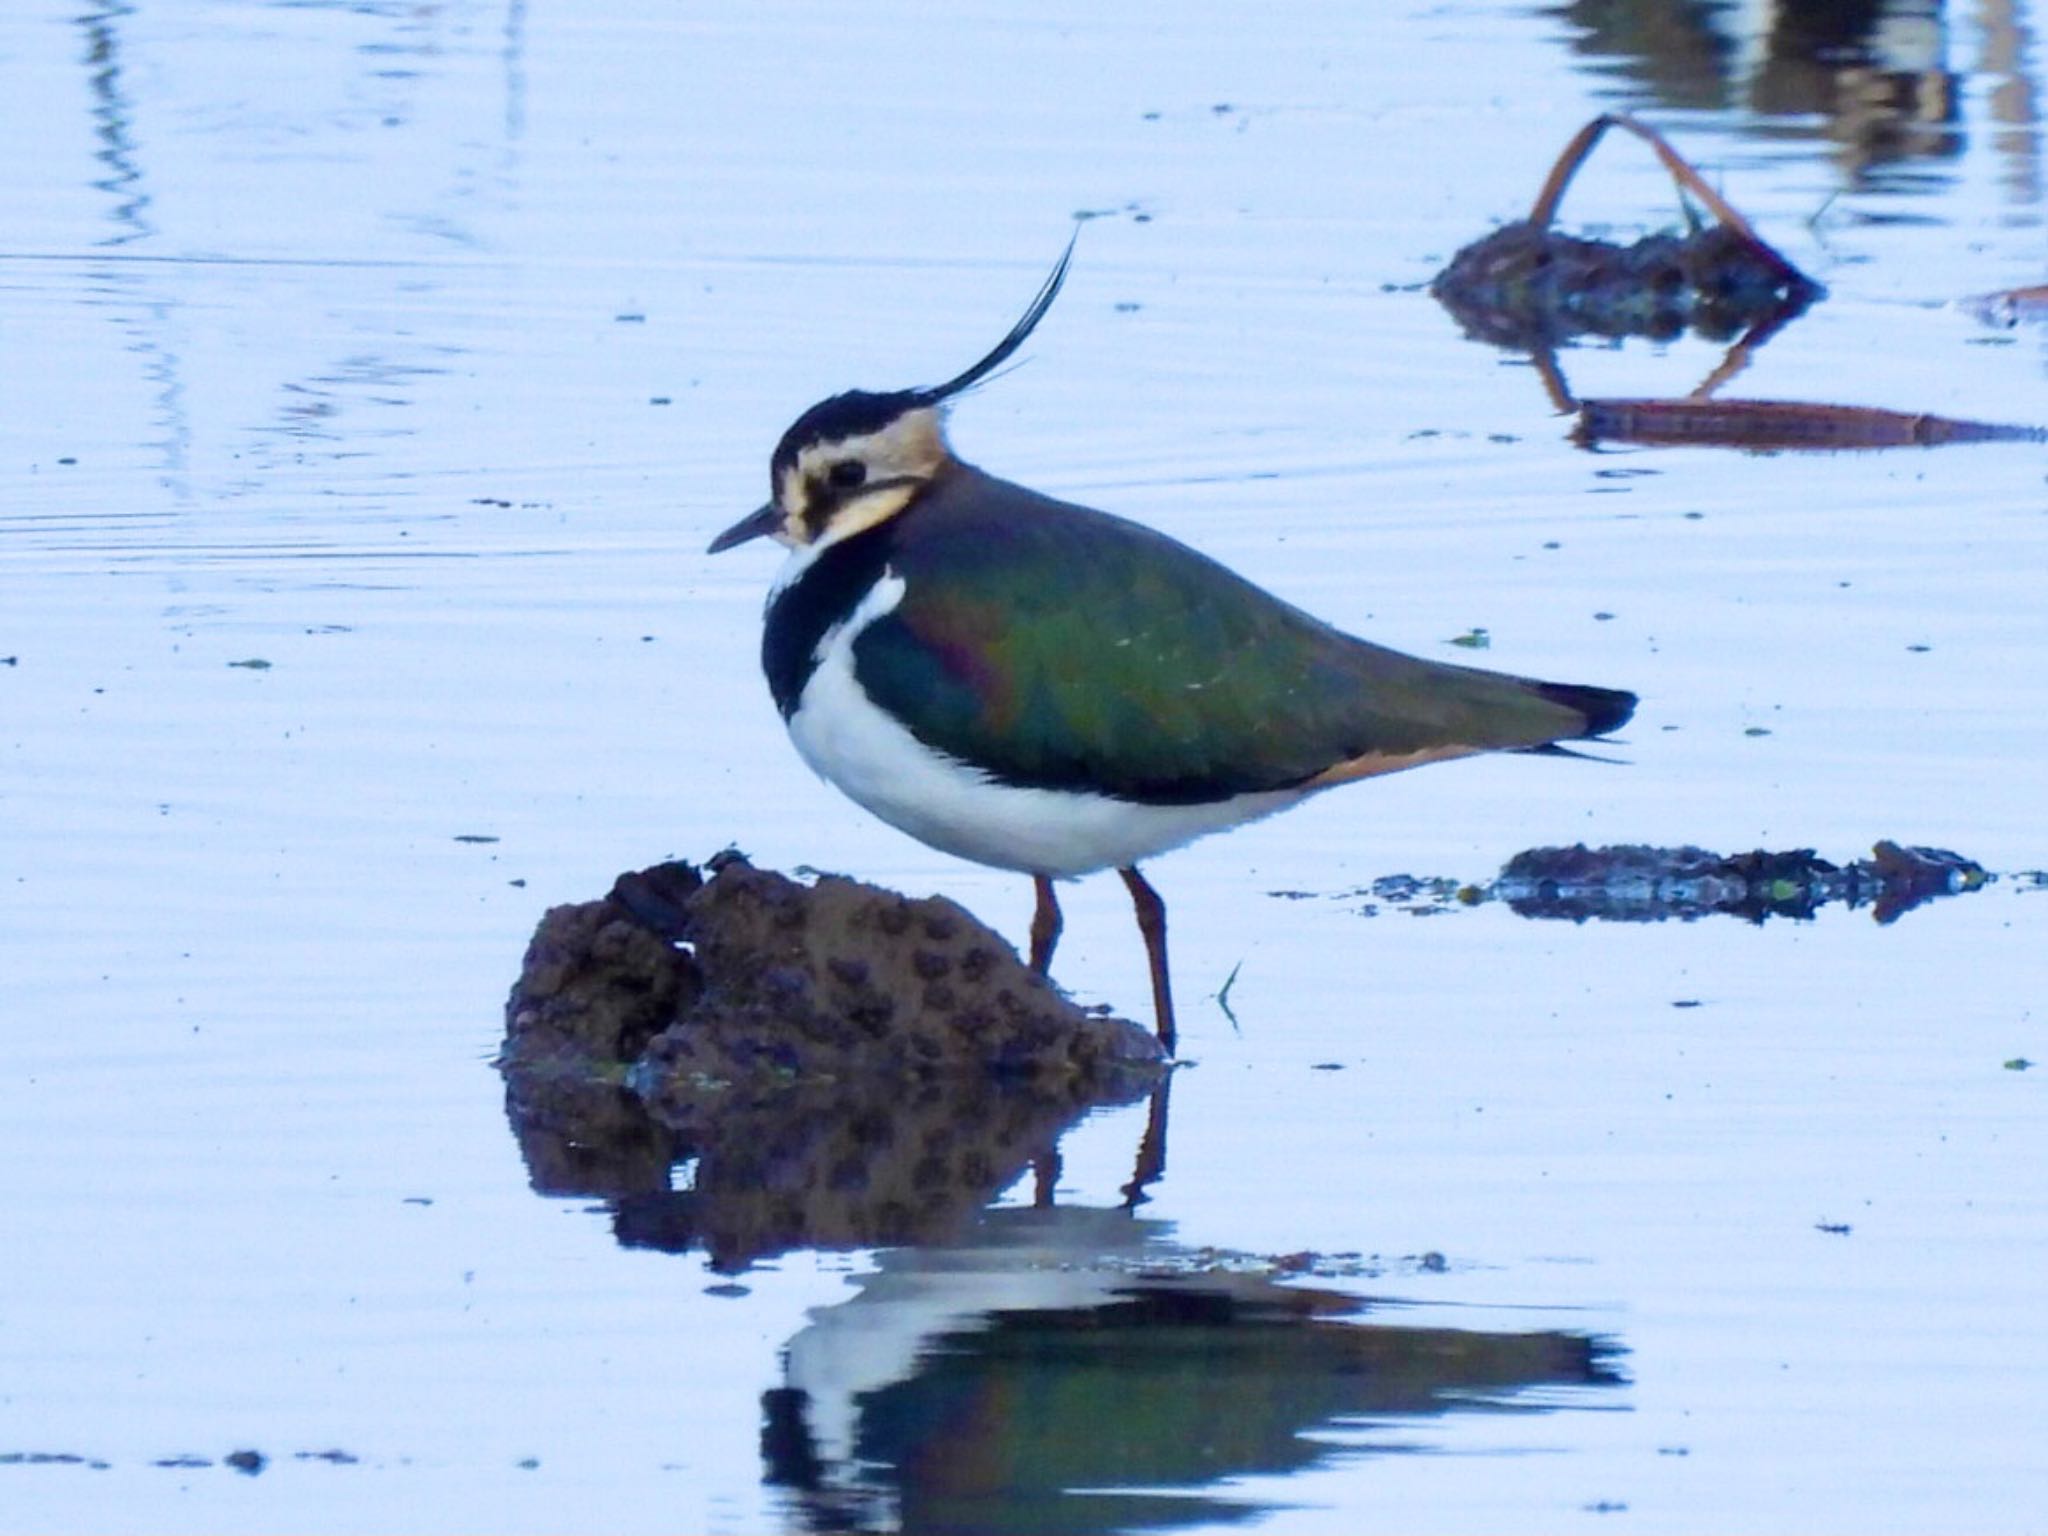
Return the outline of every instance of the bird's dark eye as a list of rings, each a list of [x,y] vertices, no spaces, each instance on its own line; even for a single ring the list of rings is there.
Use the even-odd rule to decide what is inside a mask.
[[[845,490],[859,487],[866,479],[867,465],[859,459],[849,459],[833,463],[827,472],[828,482],[835,488]]]

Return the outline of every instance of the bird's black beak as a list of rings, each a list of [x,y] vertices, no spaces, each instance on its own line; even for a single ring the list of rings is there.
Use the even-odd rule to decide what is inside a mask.
[[[717,554],[762,536],[773,533],[780,525],[782,518],[780,507],[771,500],[717,536],[708,547],[707,554]]]

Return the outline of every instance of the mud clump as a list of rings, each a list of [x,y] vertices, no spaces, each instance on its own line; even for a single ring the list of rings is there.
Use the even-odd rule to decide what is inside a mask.
[[[621,878],[613,893],[600,901],[557,907],[546,913],[531,939],[508,1008],[504,1065],[530,1071],[555,1069],[576,1075],[620,1069],[638,1059],[652,1038],[691,1011],[704,987],[694,956],[676,944],[680,935],[663,929],[620,896],[626,882],[655,883],[667,895],[703,884],[691,866],[677,865]]]
[[[916,1080],[958,1075],[1091,1080],[1158,1066],[1164,1057],[1152,1035],[1128,1021],[1084,1013],[1023,964],[1004,941],[957,904],[939,897],[915,899],[833,875],[806,885],[728,854],[712,863],[708,880],[695,866],[678,862],[623,876],[604,900],[550,910],[535,933],[509,1003],[503,1065],[512,1070],[599,1076],[649,1092],[678,1077],[706,1086],[775,1085],[876,1073]]]
[[[914,899],[836,876],[802,884],[728,853],[701,869],[680,861],[622,876],[602,900],[551,909],[537,927],[509,1001],[503,1051],[508,1114],[537,1192],[610,1199],[621,1241],[660,1248],[704,1247],[716,1268],[732,1270],[790,1247],[930,1241],[946,1235],[1052,1148],[1062,1130],[1093,1107],[1143,1098],[1165,1075],[1164,1054],[1148,1030],[1076,1008],[967,911],[941,898]],[[686,1189],[674,1173],[691,1163]]]
[[[960,906],[937,896],[914,900],[834,875],[806,886],[733,858],[685,900],[681,910],[703,984],[692,1010],[650,1042],[642,1068],[655,1080],[685,1074],[736,1082],[762,1078],[801,1080],[861,1070],[918,1079],[959,1074],[1092,1079],[1162,1057],[1154,1039],[1135,1024],[1083,1013],[1023,964],[1005,942]]]

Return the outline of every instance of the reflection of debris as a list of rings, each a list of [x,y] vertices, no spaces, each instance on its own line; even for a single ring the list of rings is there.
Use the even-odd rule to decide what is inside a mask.
[[[1008,946],[953,902],[912,899],[833,876],[805,886],[731,855],[712,862],[710,878],[680,862],[622,877],[605,900],[551,910],[536,931],[509,1003],[503,1055],[508,1110],[537,1190],[612,1197],[622,1238],[656,1247],[704,1246],[725,1269],[795,1246],[861,1246],[944,1237],[1050,1150],[1061,1130],[1093,1106],[1142,1098],[1164,1072],[1152,1034],[1128,1022],[1083,1013],[1021,964]],[[1164,1147],[1154,1148],[1140,1178],[1157,1175]]]
[[[1357,1296],[1295,1282],[1319,1256],[1289,1255],[1263,1261],[1179,1247],[1165,1224],[1094,1209],[991,1211],[950,1245],[884,1254],[845,1304],[818,1310],[784,1350],[786,1384],[764,1395],[766,1478],[799,1501],[802,1529],[1110,1531],[1220,1524],[1257,1515],[1258,1507],[1216,1497],[1219,1482],[1298,1471],[1344,1452],[1413,1448],[1419,1424],[1456,1412],[1545,1412],[1573,1402],[1604,1407],[1599,1392],[1622,1384],[1612,1343],[1570,1331],[1500,1333],[1360,1320],[1377,1309]]]
[[[1477,886],[1450,879],[1396,875],[1379,877],[1368,887],[1333,894],[1333,899],[1346,900],[1366,895],[1402,911],[1424,915],[1498,900],[1525,917],[1648,922],[1725,913],[1760,922],[1769,916],[1811,918],[1823,905],[1869,906],[1882,924],[1933,898],[1981,888],[1993,878],[1979,864],[1948,851],[1879,841],[1870,858],[1839,865],[1817,857],[1812,849],[1723,855],[1695,847],[1660,848],[1638,845],[1531,849],[1514,856],[1491,885]],[[1272,892],[1276,896],[1299,900],[1305,892]]]
[[[1798,450],[1855,450],[2007,440],[2048,441],[2048,429],[1972,422],[1912,412],[1802,402],[1689,398],[1685,399],[1609,399],[1581,401],[1573,440],[1588,448],[1607,441],[1666,446],[1722,446],[1757,451]]]
[[[1960,128],[1959,96],[1967,77],[1970,92],[1991,101],[2012,99],[2031,88],[2024,48],[1984,49],[1965,78],[1947,68],[1951,44],[1942,0],[1857,0],[1853,3],[1700,4],[1695,0],[1568,0],[1550,13],[1570,24],[1574,52],[1587,55],[1598,72],[1627,78],[1621,89],[1684,111],[1766,123],[1773,143],[1812,140],[1831,149],[1850,190],[1902,190],[1928,172],[1917,162],[1955,160],[1974,139]],[[2030,145],[1993,143],[1993,151],[2006,159],[2001,175],[2024,176],[2031,170]]]
[[[1432,284],[1432,292],[1472,337],[1495,345],[1545,351],[1578,335],[1673,337],[1690,328],[1716,341],[1780,327],[1825,293],[1759,237],[1752,227],[1653,130],[1623,115],[1603,115],[1586,125],[1559,156],[1527,220],[1513,222],[1461,250]],[[1714,214],[1715,224],[1693,223],[1685,232],[1654,234],[1626,247],[1559,234],[1550,225],[1572,177],[1608,127],[1622,127],[1650,144],[1678,184]]]

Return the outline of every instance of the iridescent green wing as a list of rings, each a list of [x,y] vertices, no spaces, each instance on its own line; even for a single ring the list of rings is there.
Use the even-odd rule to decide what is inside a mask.
[[[1148,802],[1189,803],[1299,785],[1350,759],[1533,744],[1583,732],[1585,720],[1514,679],[1416,660],[1354,639],[1265,593],[1204,556],[1142,526],[1034,497],[1033,515],[1003,519],[936,518],[906,525],[888,564],[906,585],[897,608],[863,632],[854,645],[858,679],[873,701],[902,719],[921,741],[1013,784],[1051,789],[1087,789]]]

